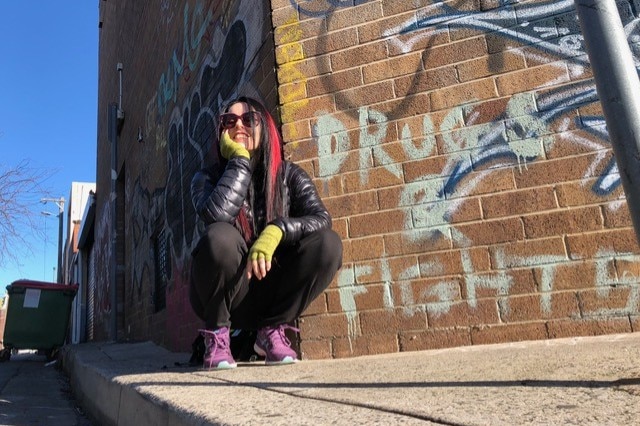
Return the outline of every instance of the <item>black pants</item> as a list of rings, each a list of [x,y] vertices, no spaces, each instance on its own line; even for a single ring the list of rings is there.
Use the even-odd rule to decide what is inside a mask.
[[[193,252],[190,292],[190,301],[195,313],[205,322],[206,329],[214,329],[224,326],[242,329],[256,329],[288,323],[298,318],[313,300],[325,290],[342,264],[342,243],[339,236],[333,231],[328,229],[311,234],[292,246],[279,246],[274,254],[271,269],[263,280],[247,279],[246,270],[248,249],[242,237],[235,227],[226,223],[215,223],[209,226]]]

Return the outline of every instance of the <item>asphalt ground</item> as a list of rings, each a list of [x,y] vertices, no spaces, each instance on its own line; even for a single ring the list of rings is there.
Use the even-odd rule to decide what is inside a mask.
[[[9,361],[0,362],[0,425],[24,426],[28,425],[59,426],[92,426],[93,424],[85,415],[81,408],[75,402],[70,385],[68,376],[62,371],[60,364],[55,361],[47,362],[46,357],[38,354],[34,351],[22,351],[12,356]]]

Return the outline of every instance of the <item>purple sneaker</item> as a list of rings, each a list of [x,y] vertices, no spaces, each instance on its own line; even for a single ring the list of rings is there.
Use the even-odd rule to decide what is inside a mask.
[[[218,370],[219,369],[231,369],[237,366],[233,358],[230,347],[230,340],[229,329],[225,326],[213,331],[212,330],[200,329],[199,331],[204,338],[206,351],[205,351],[203,367],[206,369]]]
[[[297,360],[297,353],[290,347],[291,343],[285,335],[285,329],[291,329],[295,331],[299,331],[298,329],[285,324],[277,326],[263,328],[258,331],[254,348],[257,354],[264,356],[266,365],[278,365],[295,363]]]

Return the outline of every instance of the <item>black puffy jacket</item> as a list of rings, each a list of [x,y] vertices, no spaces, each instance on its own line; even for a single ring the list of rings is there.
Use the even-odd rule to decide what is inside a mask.
[[[216,222],[225,222],[234,224],[241,208],[247,209],[248,217],[256,216],[256,223],[264,223],[264,209],[251,209],[246,200],[251,177],[251,172],[248,159],[241,157],[237,157],[230,159],[221,174],[213,168],[202,169],[194,175],[191,184],[191,192],[193,204],[199,217],[206,225]],[[315,186],[306,172],[295,164],[284,160],[284,193],[287,200],[285,215],[270,222],[279,227],[283,232],[282,244],[291,244],[297,242],[303,237],[315,231],[331,227],[331,217],[321,200]],[[254,233],[259,234],[261,229]]]

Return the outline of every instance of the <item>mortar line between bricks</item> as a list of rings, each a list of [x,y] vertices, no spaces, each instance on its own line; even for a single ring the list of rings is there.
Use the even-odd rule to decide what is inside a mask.
[[[237,386],[250,387],[256,389],[263,390],[292,397],[309,400],[333,403],[348,406],[364,408],[385,413],[396,414],[417,419],[431,422],[437,424],[447,426],[469,426],[465,424],[453,422],[438,418],[433,417],[426,415],[419,415],[400,410],[375,406],[363,403],[336,400],[328,398],[295,394],[290,393],[276,389],[235,382],[235,381],[216,378],[217,380]]]

